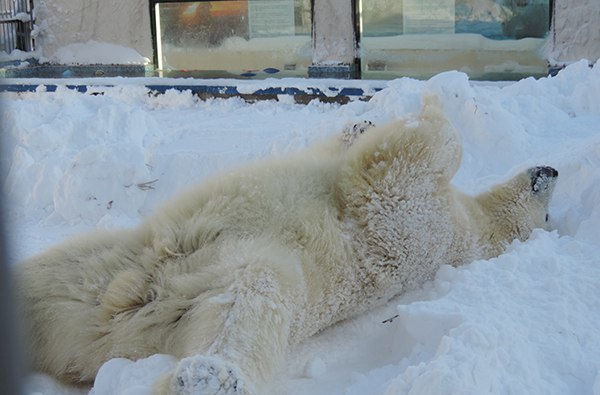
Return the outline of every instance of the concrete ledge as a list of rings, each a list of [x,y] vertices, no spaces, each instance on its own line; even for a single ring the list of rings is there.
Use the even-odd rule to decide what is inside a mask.
[[[383,81],[356,81],[346,84],[340,80],[325,80],[313,81],[302,79],[259,81],[215,80],[176,79],[146,78],[104,78],[70,79],[66,78],[58,79],[34,79],[15,78],[0,80],[0,92],[55,92],[60,89],[67,89],[84,94],[101,95],[109,89],[116,87],[135,86],[144,86],[150,94],[158,95],[163,94],[171,90],[182,91],[188,91],[202,99],[238,97],[250,102],[262,100],[278,100],[291,96],[296,103],[304,104],[316,99],[322,102],[346,103],[357,100],[369,100],[373,94],[383,89],[387,83]]]
[[[358,79],[358,68],[353,64],[350,65],[315,65],[309,66],[308,70],[308,74],[309,78],[326,78],[349,79]]]
[[[153,76],[155,71],[152,65],[136,65],[120,64],[116,65],[106,64],[74,65],[68,65],[39,63],[36,59],[27,59],[23,61],[14,61],[0,62],[0,78],[75,78],[98,77],[146,77]]]

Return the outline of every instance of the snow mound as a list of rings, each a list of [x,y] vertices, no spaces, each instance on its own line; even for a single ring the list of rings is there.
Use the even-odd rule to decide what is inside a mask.
[[[424,346],[419,352],[431,355],[424,362],[408,369],[389,382],[389,393],[466,393],[470,394],[493,393],[548,393],[543,388],[552,388],[551,393],[584,393],[592,387],[596,374],[596,355],[600,355],[600,339],[593,334],[600,323],[600,317],[592,315],[582,320],[577,318],[598,307],[593,295],[597,290],[597,281],[600,271],[592,248],[570,237],[559,237],[557,233],[537,231],[527,243],[515,242],[507,252],[496,259],[476,262],[466,267],[456,269],[445,267],[434,280],[436,287],[441,282],[448,293],[432,300],[398,306],[401,322],[413,341]],[[575,252],[586,258],[574,263],[568,251]]]
[[[11,262],[16,262],[74,234],[100,227],[133,226],[176,192],[224,170],[269,155],[285,154],[358,122],[370,121],[378,125],[399,117],[412,123],[425,95],[440,95],[447,117],[461,135],[464,157],[453,184],[470,193],[480,192],[530,166],[545,164],[557,168],[560,174],[549,212],[554,232],[536,231],[528,242],[514,242],[503,256],[458,267],[443,266],[429,283],[355,319],[337,325],[293,348],[268,394],[286,395],[441,394],[600,394],[600,299],[600,112],[600,64],[592,68],[584,61],[571,65],[552,78],[525,79],[515,83],[475,83],[459,72],[442,73],[427,81],[396,79],[368,102],[353,102],[343,106],[314,102],[304,106],[285,101],[248,104],[238,99],[202,101],[185,91],[154,96],[135,84],[103,89],[101,95],[80,94],[63,88],[54,93],[0,94],[0,116],[3,128],[2,179],[10,228]],[[137,361],[111,360],[103,366],[93,387],[92,394],[149,394],[152,382],[174,367],[174,358],[160,355]],[[64,387],[43,374],[30,377],[26,393],[79,394],[90,391]]]
[[[166,355],[157,354],[147,358],[136,361],[120,358],[113,359],[104,364],[99,371],[89,395],[141,395],[150,393],[152,389],[152,384],[162,375],[170,372],[175,368],[177,361],[174,357]]]
[[[106,64],[135,65],[144,65],[150,63],[149,59],[141,55],[134,49],[115,44],[93,41],[89,41],[86,43],[74,43],[58,48],[52,56],[43,60],[52,63],[67,65]]]

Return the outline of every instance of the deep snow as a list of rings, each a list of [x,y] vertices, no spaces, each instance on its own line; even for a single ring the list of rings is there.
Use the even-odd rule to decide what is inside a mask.
[[[7,207],[13,264],[71,235],[99,227],[132,226],[174,193],[223,169],[270,155],[284,154],[364,119],[378,124],[396,118],[412,118],[419,109],[422,95],[433,93],[441,96],[446,114],[462,136],[465,157],[453,183],[471,194],[482,191],[531,165],[546,164],[557,168],[561,175],[550,207],[554,232],[536,231],[528,242],[514,242],[505,254],[492,260],[474,262],[459,268],[442,267],[432,281],[380,308],[329,329],[293,349],[272,386],[270,394],[496,394],[600,394],[600,161],[600,64],[591,69],[584,60],[560,72],[557,77],[500,84],[472,83],[460,72],[441,73],[428,81],[396,79],[369,101],[341,105],[313,103],[303,106],[283,97],[280,102],[246,103],[238,99],[200,101],[187,92],[153,96],[134,84],[104,89],[102,95],[79,94],[63,88],[54,93],[1,94],[0,111],[4,133],[2,181],[9,200]],[[92,394],[147,394],[153,379],[176,363],[171,357],[158,355],[141,361],[112,360],[103,366]],[[86,389],[67,388],[40,374],[28,379],[28,393],[59,394],[88,393]],[[392,322],[381,322],[398,314]]]

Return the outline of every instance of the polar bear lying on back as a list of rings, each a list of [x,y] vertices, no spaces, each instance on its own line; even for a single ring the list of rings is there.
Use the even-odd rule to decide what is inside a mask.
[[[117,357],[137,359],[161,352],[182,358],[174,372],[156,383],[157,394],[258,394],[290,346],[332,324],[359,313],[429,279],[442,264],[462,265],[475,259],[495,257],[514,239],[526,240],[533,228],[546,227],[548,204],[558,173],[550,167],[535,167],[475,198],[458,191],[449,183],[459,165],[462,151],[436,100],[428,100],[414,128],[398,122],[364,131],[355,130],[289,157],[270,160],[213,179],[175,199],[136,229],[113,233],[96,233],[70,241],[17,266],[20,295],[34,368],[70,382],[91,382],[104,361]]]

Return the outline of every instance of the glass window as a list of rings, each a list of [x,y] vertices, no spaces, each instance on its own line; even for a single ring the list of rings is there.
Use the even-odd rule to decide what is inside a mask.
[[[165,75],[182,74],[209,77],[238,77],[305,76],[311,61],[311,23],[310,0],[234,0],[228,1],[158,2],[155,6],[156,31],[158,67]]]
[[[33,51],[33,41],[31,33],[33,28],[33,0],[0,0],[0,51],[4,51],[10,53],[14,50],[29,51]]]
[[[359,0],[361,70],[363,78],[373,78],[382,79],[403,76],[426,78],[445,70],[462,70],[474,79],[516,79],[531,75],[538,76],[547,75],[547,64],[540,54],[544,39],[549,30],[551,0]]]

